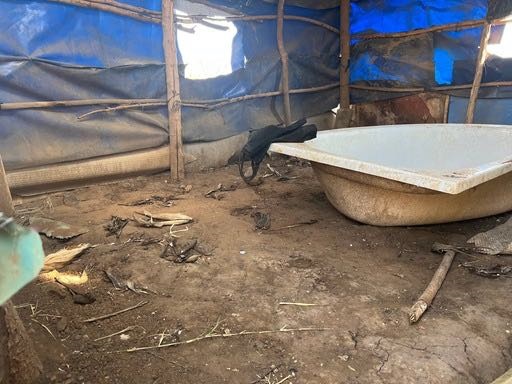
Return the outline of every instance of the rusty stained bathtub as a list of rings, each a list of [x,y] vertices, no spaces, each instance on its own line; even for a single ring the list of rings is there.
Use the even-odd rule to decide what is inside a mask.
[[[303,144],[278,143],[271,146],[270,151],[309,160],[329,200],[341,213],[359,222],[382,226],[418,225],[443,223],[477,218],[502,213],[512,209],[512,126],[452,124],[419,124],[415,125],[397,125],[339,129],[319,132],[317,138]]]

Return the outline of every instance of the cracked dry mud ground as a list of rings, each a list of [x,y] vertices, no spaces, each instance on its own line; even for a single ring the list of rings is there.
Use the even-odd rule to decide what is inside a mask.
[[[119,239],[107,237],[103,227],[113,215],[127,217],[144,208],[118,205],[154,195],[165,195],[177,190],[164,175],[137,178],[104,185],[98,185],[50,195],[49,199],[33,200],[17,207],[23,209],[38,207],[43,209],[42,215],[88,227],[90,232],[72,240],[67,245],[89,242],[100,245],[85,254],[63,271],[82,271],[87,265],[89,281],[79,288],[95,295],[96,303],[83,306],[73,304],[70,297],[51,284],[32,283],[14,298],[17,305],[35,303],[40,313],[61,316],[68,322],[64,329],[55,317],[38,316],[37,320],[51,329],[55,339],[32,319],[30,308],[22,307],[19,311],[43,360],[46,382],[93,383],[252,383],[274,366],[278,367],[270,382],[277,382],[292,373],[291,383],[488,383],[511,366],[512,309],[510,305],[512,278],[488,279],[477,276],[460,267],[459,255],[433,305],[416,326],[408,325],[407,311],[430,280],[441,258],[429,252],[433,242],[462,243],[477,232],[489,229],[506,219],[507,215],[448,225],[410,228],[379,228],[358,224],[342,216],[328,203],[310,168],[293,166],[290,173],[300,178],[283,182],[268,177],[259,187],[240,186],[220,200],[203,197],[220,182],[227,186],[239,181],[236,167],[192,175],[185,181],[193,188],[170,208],[147,206],[148,210],[158,212],[181,212],[196,219],[187,232],[180,233],[183,240],[197,238],[215,247],[214,256],[200,258],[195,264],[176,264],[160,258],[161,246],[157,244],[124,243],[136,234],[162,238],[169,229],[141,228],[130,222]],[[122,352],[130,347],[156,345],[165,330],[164,342],[193,338],[209,328],[220,318],[220,332],[304,327],[328,327],[327,332],[279,333],[214,339],[177,347],[132,353]],[[133,292],[115,290],[102,271],[113,267],[126,277],[161,294],[141,295]],[[254,205],[262,212],[270,212],[274,228],[312,219],[319,220],[316,224],[274,232],[256,231],[251,213]],[[89,324],[82,323],[82,319],[115,311],[135,304],[142,300],[150,301],[146,306],[112,318]],[[132,326],[129,338],[117,336],[104,340],[93,340]],[[324,304],[312,307],[280,306],[281,301]],[[52,251],[63,246],[59,241],[44,239],[46,251]]]

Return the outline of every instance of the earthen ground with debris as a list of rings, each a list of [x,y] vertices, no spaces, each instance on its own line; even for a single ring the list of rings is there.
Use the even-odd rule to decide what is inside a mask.
[[[60,272],[87,272],[88,282],[74,288],[97,299],[91,305],[75,305],[69,292],[59,284],[40,281],[32,283],[13,299],[45,366],[45,382],[74,383],[347,383],[488,383],[512,366],[511,333],[512,329],[511,278],[487,279],[459,266],[468,258],[459,254],[433,305],[416,326],[409,326],[407,312],[430,280],[442,256],[429,252],[433,243],[464,244],[469,237],[504,221],[508,215],[449,225],[409,228],[380,228],[359,224],[342,216],[328,203],[310,167],[278,161],[275,168],[297,179],[278,181],[274,175],[255,188],[241,183],[236,167],[189,176],[185,182],[193,187],[189,192],[169,183],[167,175],[138,178],[110,184],[87,187],[27,201],[16,208],[27,216],[47,217],[89,228],[89,232],[65,243],[44,238],[46,252],[86,242],[96,245]],[[143,228],[130,221],[117,238],[104,231],[113,214],[125,219],[142,210],[181,213],[193,217],[193,224],[173,227],[179,244],[193,238],[215,249],[212,256],[202,256],[194,263],[177,263],[161,257],[163,244],[140,239],[165,240],[170,228]],[[174,347],[127,352],[131,348],[185,341],[207,333],[220,320],[216,333],[229,335]],[[147,294],[115,289],[105,273],[109,269],[138,286],[151,291]],[[271,213],[271,229],[316,220],[315,224],[273,231],[255,229],[254,212]],[[169,208],[158,202],[143,206],[124,206],[154,196],[180,195]],[[104,320],[84,324],[84,319],[111,313],[134,305],[147,300],[147,305]],[[294,328],[329,328],[325,330],[267,333],[229,336],[244,331],[285,330]],[[215,192],[213,199],[204,195],[221,183],[226,186],[239,183],[235,191]],[[317,304],[313,306],[279,305],[283,302]],[[512,264],[512,257],[499,257],[500,262]],[[128,328],[127,332],[95,341]]]

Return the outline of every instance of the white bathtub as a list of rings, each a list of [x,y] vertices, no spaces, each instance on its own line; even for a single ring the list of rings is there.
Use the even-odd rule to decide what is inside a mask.
[[[363,223],[385,226],[430,224],[464,220],[497,214],[512,210],[512,130],[512,126],[445,124],[421,124],[366,127],[342,129],[318,132],[318,138],[302,144],[277,143],[271,146],[270,151],[310,160],[329,200],[341,213]]]

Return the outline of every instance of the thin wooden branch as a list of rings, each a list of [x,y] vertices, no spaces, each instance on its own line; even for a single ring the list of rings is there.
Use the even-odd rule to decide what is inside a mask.
[[[433,90],[440,91],[460,90],[465,89],[471,89],[473,85],[471,84],[464,84],[460,85],[440,86],[432,88]],[[499,81],[497,82],[492,82],[482,83],[480,84],[480,88],[489,87],[512,86],[512,81]]]
[[[106,11],[144,21],[155,23],[161,23],[161,13],[157,11],[153,11],[148,9],[110,0],[50,0],[50,1]],[[273,20],[277,18],[277,15],[231,16],[220,18],[216,18],[204,15],[189,15],[176,17],[175,23],[188,23],[214,21],[258,21]],[[338,29],[326,23],[313,19],[307,17],[291,15],[286,15],[283,19],[299,21],[318,26],[337,34],[340,33]]]
[[[277,19],[277,15],[265,15],[243,16],[228,16],[220,18],[203,15],[191,15],[183,16],[179,15],[181,16],[177,16],[177,23],[193,23],[206,20],[213,21],[252,21],[257,22],[264,21],[273,20]],[[289,15],[283,15],[283,20],[289,20],[300,21],[321,27],[338,35],[340,31],[339,29],[328,24],[317,20],[306,17],[301,16]]]
[[[101,320],[102,320],[113,317],[126,312],[139,308],[149,303],[148,301],[142,301],[137,304],[121,310],[108,314],[83,320],[82,322],[87,323],[95,322]]]
[[[472,28],[480,26],[484,24],[486,20],[473,20],[461,22],[441,25],[426,28],[403,32],[385,33],[364,33],[354,34],[352,37],[355,39],[377,39],[398,38],[415,36],[429,33],[434,32],[446,31],[453,30],[460,30]]]
[[[350,45],[350,0],[341,0],[340,3],[340,55],[341,59],[340,74],[340,106],[342,110],[347,110],[350,105],[350,91],[349,84],[350,80],[349,73]]]
[[[421,87],[412,88],[392,87],[368,86],[370,85],[361,85],[353,84],[355,85],[350,85],[350,88],[355,89],[372,91],[387,92],[399,93],[416,92],[425,92],[426,90],[425,88]]]
[[[5,110],[37,109],[41,108],[70,107],[79,106],[103,105],[112,104],[124,105],[146,103],[166,102],[162,99],[119,99],[111,98],[109,99],[95,99],[73,100],[51,101],[21,102],[0,103],[0,111]]]
[[[148,103],[143,103],[123,105],[118,106],[114,107],[109,107],[88,112],[77,117],[78,120],[81,120],[87,117],[89,117],[95,114],[102,113],[118,111],[122,110],[138,108],[157,107],[167,105],[167,102],[163,101],[164,102]]]
[[[156,12],[148,10],[143,8],[131,6],[113,1],[113,0],[106,1],[92,0],[48,0],[51,1],[71,5],[111,12],[112,13],[147,22],[156,23],[160,23],[161,19]]]
[[[239,336],[257,335],[277,333],[309,332],[314,332],[330,330],[330,328],[299,328],[289,329],[284,327],[280,329],[273,330],[251,331],[244,331],[236,333],[215,333],[215,330],[218,325],[218,323],[212,330],[197,337],[182,341],[163,344],[158,344],[153,346],[137,347],[131,348],[120,352],[133,352],[142,351],[172,347],[188,344],[190,344],[209,339],[220,338],[241,337]]]
[[[94,339],[95,342],[107,339],[109,339],[115,336],[131,331],[137,327],[134,326],[129,326],[117,332],[104,336]]]
[[[8,183],[7,178],[1,156],[0,157],[0,212],[3,212],[5,215],[10,216],[14,214],[14,208],[11,195],[10,190]]]
[[[476,69],[473,83],[469,99],[466,116],[466,123],[469,124],[473,123],[475,109],[481,82],[483,74],[484,67],[487,56],[487,47],[490,36],[492,24],[487,23],[482,30],[480,44],[479,52],[476,63]]]
[[[175,181],[183,179],[184,175],[184,159],[182,139],[182,126],[181,115],[179,75],[177,61],[177,53],[176,34],[174,28],[174,0],[162,0],[163,47],[164,51],[166,74],[168,117],[170,148],[170,163],[171,179]]]
[[[283,93],[280,91],[273,91],[271,92],[259,93],[246,95],[233,98],[228,98],[213,100],[208,100],[201,102],[206,104],[213,103],[210,108],[215,109],[230,104],[242,101],[250,100],[260,98],[280,96]],[[311,93],[323,91],[339,87],[338,86],[338,83],[333,83],[323,86],[308,88],[295,89],[289,90],[289,93],[292,94]]]
[[[409,319],[411,324],[417,322],[430,305],[441,287],[448,272],[455,256],[455,251],[451,250],[445,251],[445,253],[443,258],[430,283],[414,305],[411,308],[409,312]]]
[[[0,103],[0,111],[7,110],[39,109],[61,107],[89,106],[100,105],[116,104],[124,108],[111,107],[93,111],[91,112],[97,113],[134,108],[163,106],[167,105],[166,99],[87,99],[85,100],[40,101],[32,102],[22,102]],[[261,98],[278,96],[282,93],[279,91],[274,91],[247,95],[231,98],[224,98],[203,100],[199,101],[191,100],[182,100],[179,105],[188,107],[210,109],[216,109],[232,103]],[[437,92],[451,91],[468,89],[472,89],[472,84],[441,86],[429,88],[415,88],[383,87],[364,85],[350,85],[350,88],[370,91],[400,93]],[[339,87],[339,83],[331,83],[326,85],[317,87],[294,89],[290,89],[290,94],[296,94],[320,92]],[[496,82],[481,83],[479,88],[512,86],[512,81],[501,81]],[[81,115],[81,119],[87,116]]]
[[[289,79],[289,70],[288,55],[284,43],[284,10],[285,0],[279,0],[277,8],[277,42],[279,54],[282,63],[281,84],[283,103],[285,125],[287,126],[291,124],[291,107],[290,102]]]

